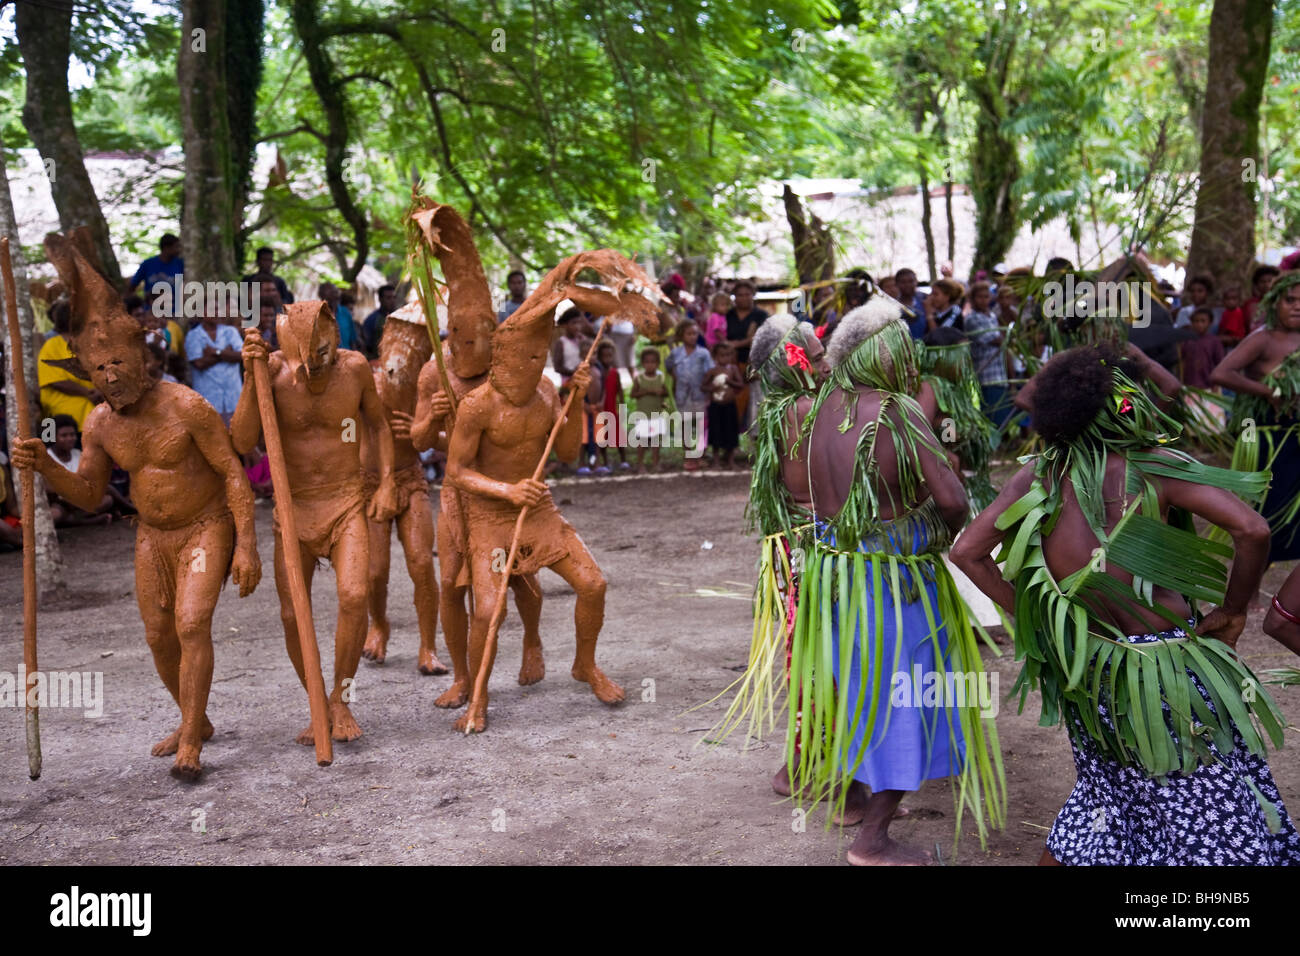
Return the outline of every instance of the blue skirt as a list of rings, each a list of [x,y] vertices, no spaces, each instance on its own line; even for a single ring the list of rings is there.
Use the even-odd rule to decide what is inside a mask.
[[[850,722],[865,683],[864,703],[855,733],[846,745],[845,768],[859,764],[852,776],[875,792],[885,790],[916,791],[925,780],[960,773],[965,755],[965,743],[953,697],[946,628],[937,615],[937,584],[931,579],[901,569],[902,601],[896,605],[887,574],[882,571],[883,597],[878,651],[873,593],[872,564],[868,562],[865,581],[850,581],[850,588],[860,588],[866,624],[866,647],[862,646],[863,634],[840,635],[840,608],[836,608],[833,627],[835,645],[833,659],[837,698],[847,694]],[[845,639],[852,641],[849,673],[841,674],[840,653]],[[874,690],[879,699],[870,741],[866,740],[866,725]],[[924,554],[925,544],[918,530],[906,551]],[[857,550],[871,555],[872,547],[863,542]],[[925,601],[929,603],[934,629],[927,618]]]

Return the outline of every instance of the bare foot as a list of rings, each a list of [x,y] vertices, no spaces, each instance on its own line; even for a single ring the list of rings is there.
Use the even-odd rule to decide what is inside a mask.
[[[484,732],[487,726],[486,702],[468,710],[455,721],[453,729],[463,733],[471,732],[478,733]]]
[[[467,681],[455,681],[452,686],[435,700],[435,706],[444,709],[454,709],[464,706],[468,700],[469,692]]]
[[[832,822],[838,825],[847,827],[861,824],[866,812],[866,806],[869,795],[865,786],[860,782],[855,780],[849,786],[844,806],[842,811],[833,815]]]
[[[362,734],[361,730],[346,703],[336,700],[330,702],[331,718],[331,736],[334,741],[347,742],[358,739]]]
[[[589,684],[593,692],[601,702],[608,704],[614,704],[624,701],[625,693],[622,687],[608,678],[599,668],[593,665],[588,673],[581,672],[575,664],[571,672],[574,679]]]
[[[780,768],[773,776],[771,781],[771,785],[774,791],[779,795],[783,797],[791,797],[792,791],[787,766],[783,764]]]
[[[523,657],[517,683],[526,686],[531,685],[541,681],[545,674],[545,668],[542,650],[538,647],[524,647]]]
[[[428,676],[435,676],[444,675],[449,672],[447,667],[443,665],[432,650],[421,647],[418,658],[418,669],[421,674]]]
[[[362,649],[362,656],[368,660],[378,663],[383,663],[386,658],[386,651],[389,635],[389,628],[387,623],[372,622]]]
[[[151,755],[156,757],[167,756],[177,753],[180,739],[181,728],[179,727],[173,732],[153,746],[151,750]],[[205,741],[213,737],[214,729],[209,720],[205,717],[203,723],[203,728],[201,732],[201,739]]]
[[[305,746],[315,746],[314,730],[310,724],[296,736],[296,742]]]
[[[202,770],[199,759],[199,749],[186,744],[178,749],[176,759],[170,773],[179,779],[189,782],[195,782],[201,777]]]
[[[854,842],[847,853],[847,859],[850,864],[857,866],[923,866],[931,863],[931,857],[928,852],[905,846],[894,841],[887,836],[873,831],[863,831]]]

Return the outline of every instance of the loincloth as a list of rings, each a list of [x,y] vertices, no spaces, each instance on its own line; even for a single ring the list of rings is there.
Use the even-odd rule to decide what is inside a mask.
[[[201,559],[204,563],[202,569],[220,572],[222,584],[229,575],[234,553],[235,529],[233,516],[228,509],[203,516],[188,524],[174,529],[163,529],[136,521],[136,561],[147,560],[152,564],[159,587],[158,595],[160,608],[174,610],[178,576],[181,568]],[[211,528],[224,528],[226,532],[224,554],[208,554],[214,543],[209,540],[203,546],[204,534]],[[210,556],[218,563],[215,567],[207,568],[207,561]]]
[[[582,544],[577,532],[562,516],[549,495],[543,502],[529,510],[521,530],[517,555],[511,575],[532,574],[561,560]],[[474,555],[488,554],[500,559],[502,568],[509,553],[519,510],[507,503],[477,495],[466,494],[462,499],[470,548]],[[468,584],[471,561],[465,561],[456,582],[457,586]]]
[[[437,525],[437,544],[439,552],[447,551],[462,555],[465,553],[466,532],[465,527],[465,514],[463,509],[461,493],[449,483],[444,481],[440,494],[440,509]]]
[[[336,484],[293,492],[293,505],[298,540],[314,556],[328,558],[346,530],[354,514],[364,514],[365,498],[362,479],[359,475]],[[281,536],[280,511],[281,505],[277,502],[273,515],[273,530],[277,536]]]
[[[421,463],[417,462],[393,472],[397,506],[395,517],[404,513],[408,510],[412,498],[417,495],[428,497],[428,481]],[[367,471],[363,473],[363,498],[367,501],[373,499],[379,489],[379,474]]]

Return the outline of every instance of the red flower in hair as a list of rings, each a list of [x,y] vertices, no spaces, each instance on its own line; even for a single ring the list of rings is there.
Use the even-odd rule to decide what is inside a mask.
[[[811,370],[812,367],[803,348],[792,343],[786,343],[784,347],[785,349],[788,366],[805,371]]]
[[[815,328],[815,335],[819,340],[823,338],[829,326],[823,325]]]

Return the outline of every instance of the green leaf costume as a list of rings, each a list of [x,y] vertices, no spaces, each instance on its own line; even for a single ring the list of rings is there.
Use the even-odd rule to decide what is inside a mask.
[[[888,731],[893,709],[885,654],[900,660],[902,606],[921,604],[934,657],[927,665],[934,673],[985,676],[973,622],[942,557],[951,536],[931,497],[922,498],[921,455],[943,453],[928,430],[916,427],[925,418],[911,395],[918,383],[918,358],[906,325],[894,321],[867,339],[832,372],[800,429],[799,441],[805,440],[825,403],[841,401],[846,413],[838,429],[859,428],[851,491],[837,515],[828,519],[793,508],[779,478],[787,410],[796,397],[769,391],[760,415],[750,514],[765,534],[749,666],[720,730],[710,737],[717,740],[749,717],[751,734],[773,724],[777,710],[771,671],[789,632],[789,670],[786,757],[792,788],[801,798],[830,795],[829,811],[842,810],[848,787],[868,748],[851,759],[849,743],[857,737],[872,742]],[[952,754],[963,740],[967,757],[953,768],[958,837],[964,812],[971,811],[982,841],[989,827],[1005,825],[1005,780],[994,724],[972,696],[936,712],[943,716],[933,733],[946,735]],[[899,517],[883,521],[876,489],[880,469],[873,450],[881,433],[888,432],[897,453],[901,499],[892,510]],[[859,383],[882,391],[881,410],[871,422],[854,422],[853,410]],[[857,653],[857,672],[874,678],[863,681],[855,698],[836,692],[836,661],[842,674],[849,670]],[[797,579],[797,588],[780,602],[779,587]],[[790,545],[789,558],[776,542],[783,533]],[[885,616],[895,625],[886,643]],[[946,633],[946,650],[941,649],[940,635]]]
[[[1185,596],[1194,611],[1197,601],[1222,602],[1231,547],[1196,536],[1187,515],[1171,512],[1167,523],[1160,518],[1156,480],[1174,478],[1226,489],[1246,497],[1257,496],[1267,484],[1268,473],[1244,473],[1207,466],[1168,446],[1178,435],[1178,423],[1155,406],[1138,385],[1116,368],[1113,397],[1084,433],[1072,441],[1051,444],[1036,459],[1033,486],[999,516],[997,527],[1007,532],[999,557],[1004,577],[1015,585],[1015,651],[1023,665],[1012,693],[1019,692],[1021,710],[1031,689],[1041,691],[1041,726],[1063,722],[1077,744],[1087,737],[1109,758],[1155,777],[1174,771],[1189,772],[1214,759],[1209,742],[1226,752],[1233,748],[1233,724],[1252,753],[1265,754],[1265,736],[1280,747],[1283,719],[1276,705],[1235,652],[1220,641],[1196,634],[1194,625],[1152,600],[1155,587],[1168,588]],[[1042,543],[1063,513],[1066,478],[1099,544],[1092,562],[1058,582],[1047,566]],[[1105,603],[1152,611],[1186,632],[1186,637],[1136,645],[1097,612]],[[1127,493],[1136,498],[1107,535],[1102,487],[1108,453],[1125,456]],[[1211,692],[1213,713],[1192,685],[1192,673]],[[1131,587],[1104,571],[1110,565],[1134,575]],[[1111,721],[1102,721],[1098,705],[1104,705]],[[1168,727],[1161,704],[1171,709]]]

